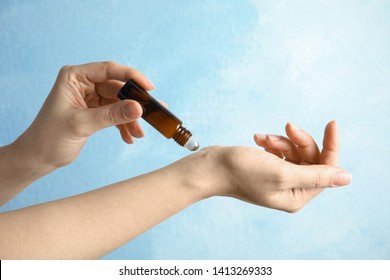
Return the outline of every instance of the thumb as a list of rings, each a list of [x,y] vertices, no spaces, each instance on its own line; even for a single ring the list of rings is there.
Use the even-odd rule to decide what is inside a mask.
[[[294,165],[292,169],[292,175],[294,183],[295,183],[293,187],[302,188],[317,188],[336,187],[348,185],[352,182],[352,176],[350,173],[343,169],[326,165]]]
[[[107,105],[101,107],[84,110],[79,112],[83,115],[78,117],[82,120],[83,126],[83,130],[90,135],[101,129],[111,126],[118,125],[131,122],[137,120],[141,116],[143,112],[142,108],[138,102],[131,100],[125,100],[118,102]]]

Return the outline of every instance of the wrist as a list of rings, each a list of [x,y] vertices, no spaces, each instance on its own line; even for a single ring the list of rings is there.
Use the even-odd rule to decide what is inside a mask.
[[[15,164],[19,165],[27,171],[27,173],[31,173],[31,177],[35,180],[48,174],[56,169],[61,166],[54,164],[56,163],[49,158],[56,155],[51,146],[55,144],[58,141],[54,141],[52,137],[49,138],[49,133],[45,134],[39,133],[35,127],[34,122],[30,127],[11,144],[10,147],[15,158],[20,160]],[[51,139],[51,141],[45,141],[45,137],[47,139]]]
[[[27,186],[36,180],[46,175],[54,170],[55,168],[47,164],[41,160],[40,156],[35,154],[34,148],[26,145],[25,146],[19,138],[12,143],[7,146],[2,147],[3,151],[3,160],[5,161],[6,165],[3,170],[6,170],[6,174],[3,174],[14,186],[19,185],[23,185]]]
[[[177,177],[180,181],[180,185],[184,188],[184,191],[190,195],[194,203],[213,196],[221,195],[224,191],[222,189],[226,187],[226,176],[224,176],[224,170],[223,163],[221,160],[221,153],[224,148],[213,146],[201,150],[174,163],[170,167],[176,168]]]

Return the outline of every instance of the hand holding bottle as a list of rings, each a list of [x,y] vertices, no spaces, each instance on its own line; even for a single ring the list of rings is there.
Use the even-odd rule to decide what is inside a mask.
[[[64,66],[60,71],[56,81],[51,91],[38,115],[26,132],[17,139],[15,144],[23,150],[25,154],[34,153],[34,157],[44,164],[50,165],[54,168],[68,164],[76,158],[89,136],[97,131],[106,127],[116,125],[119,129],[123,140],[128,143],[133,143],[133,137],[143,137],[143,131],[136,120],[141,116],[142,110],[138,102],[127,100],[118,102],[116,94],[126,81],[130,79],[135,80],[146,89],[151,90],[153,86],[147,78],[137,70],[112,62],[98,62],[74,66]]]
[[[0,197],[0,205],[6,202],[34,181],[56,169],[72,162],[78,155],[88,138],[97,131],[106,127],[116,125],[119,129],[123,140],[127,143],[133,143],[133,137],[143,137],[143,132],[137,120],[142,114],[142,108],[137,102],[129,100],[119,101],[116,95],[118,91],[127,80],[131,79],[135,81],[147,90],[153,89],[153,85],[143,74],[136,70],[113,62],[98,62],[74,66],[65,66],[60,70],[56,82],[37,116],[28,129],[11,144],[1,148],[0,153],[1,160],[0,165],[1,174]]]

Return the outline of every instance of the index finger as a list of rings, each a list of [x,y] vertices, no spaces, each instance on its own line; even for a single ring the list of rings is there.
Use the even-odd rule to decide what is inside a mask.
[[[105,62],[96,62],[79,65],[73,67],[75,71],[79,73],[84,75],[90,82],[96,83],[100,83],[109,80],[116,80],[126,82],[131,79],[133,80],[146,90],[152,90],[154,87],[152,83],[146,78],[146,76],[139,71],[133,68],[128,67],[112,61],[107,61]]]
[[[294,144],[298,145],[298,150],[304,162],[312,164],[318,164],[320,157],[320,152],[316,143],[312,137],[308,133],[301,129],[296,127],[290,123],[288,123],[285,129],[287,134]]]

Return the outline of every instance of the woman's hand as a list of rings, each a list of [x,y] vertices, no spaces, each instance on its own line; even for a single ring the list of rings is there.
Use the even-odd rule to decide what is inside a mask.
[[[74,66],[66,66],[62,68],[50,93],[36,118],[29,128],[17,139],[12,144],[0,148],[0,206],[9,200],[34,181],[47,174],[59,167],[69,164],[77,157],[81,149],[89,137],[98,130],[115,125],[119,128],[123,140],[127,143],[133,143],[133,137],[143,137],[143,132],[137,120],[142,114],[142,108],[137,102],[129,100],[120,101],[116,95],[125,82],[131,78],[146,90],[154,89],[152,83],[142,74],[136,70],[113,62],[100,62]]]
[[[49,165],[54,168],[68,164],[76,158],[89,136],[101,129],[115,125],[119,128],[123,140],[127,143],[133,143],[133,137],[143,137],[143,131],[136,120],[142,115],[142,108],[137,102],[128,100],[119,101],[116,94],[126,81],[130,79],[134,80],[147,90],[153,89],[151,82],[137,70],[112,62],[100,62],[74,66],[66,66],[61,69],[54,85],[48,97],[38,115],[28,130],[15,141],[15,146],[22,150],[24,154],[30,155],[42,164]]]
[[[234,197],[261,206],[292,212],[298,211],[326,187],[344,186],[351,182],[351,175],[346,171],[338,167],[339,148],[336,123],[332,122],[327,125],[325,130],[322,153],[320,153],[316,143],[310,135],[290,124],[286,126],[287,137],[272,135],[264,135],[256,134],[254,138],[256,143],[265,148],[266,152],[254,148],[244,147],[209,147],[202,150],[198,153],[203,159],[202,163],[194,162],[191,169],[203,172],[197,176],[201,184],[197,188],[206,197],[217,195]],[[213,163],[202,167],[205,162]],[[209,176],[215,178],[210,180]]]

